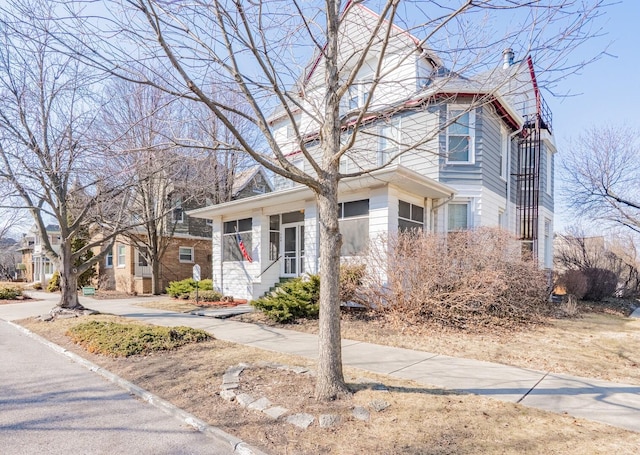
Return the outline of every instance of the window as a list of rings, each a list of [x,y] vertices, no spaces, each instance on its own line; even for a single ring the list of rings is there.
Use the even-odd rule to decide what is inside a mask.
[[[499,162],[500,170],[500,177],[505,180],[507,179],[508,169],[508,159],[509,139],[507,130],[505,126],[501,124],[501,141],[500,164]]]
[[[449,232],[467,229],[469,228],[469,203],[450,203],[448,207],[448,230]]]
[[[498,210],[498,225],[499,227],[504,229],[506,228],[505,223],[505,213],[504,209],[500,208]]]
[[[148,266],[148,262],[146,256],[148,253],[146,249],[144,250],[140,250],[137,252],[138,260],[138,266],[143,267],[144,267]]]
[[[238,236],[240,237],[246,250],[249,254],[252,250],[252,218],[247,218],[238,220],[223,222],[223,261],[242,261],[246,260],[241,251],[238,242]]]
[[[182,207],[182,202],[181,198],[179,198],[174,202],[174,207],[172,213],[172,221],[175,223],[183,223],[184,221],[184,211]]]
[[[194,261],[194,251],[193,247],[179,247],[179,261],[182,263],[193,263]]]
[[[475,111],[470,111],[466,112],[460,109],[451,109],[449,112],[449,121],[453,122],[447,127],[447,161],[450,163],[474,163],[474,137]]]
[[[271,215],[269,222],[269,260],[274,261],[278,259],[280,255],[280,215]]]
[[[546,179],[545,188],[548,195],[552,194],[553,169],[553,155],[551,151],[547,149],[546,154]]]
[[[387,164],[392,157],[397,154],[400,148],[400,120],[397,118],[378,126],[378,165],[382,165]]]
[[[424,208],[404,201],[399,200],[398,223],[398,229],[400,232],[404,232],[412,230],[421,231],[424,229]]]
[[[342,203],[339,204],[339,223],[340,231],[343,237],[343,244],[341,250],[341,256],[352,256],[364,251],[369,238],[369,199],[355,201]]]
[[[105,257],[105,268],[112,268],[113,266],[113,249],[111,249],[107,254]]]
[[[126,246],[121,244],[120,243],[117,247],[117,263],[118,267],[125,267],[126,263]]]
[[[348,109],[351,110],[357,109],[363,107],[369,98],[369,94],[370,82],[366,81],[362,81],[360,82],[356,82],[350,87],[348,92],[349,96]]]

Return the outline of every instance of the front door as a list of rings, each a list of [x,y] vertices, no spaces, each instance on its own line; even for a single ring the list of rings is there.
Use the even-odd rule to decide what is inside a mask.
[[[293,277],[298,276],[304,272],[304,222],[285,224],[282,225],[283,237],[283,265],[282,276]]]

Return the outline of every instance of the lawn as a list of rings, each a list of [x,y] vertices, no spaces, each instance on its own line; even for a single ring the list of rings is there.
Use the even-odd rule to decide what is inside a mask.
[[[345,374],[354,392],[352,397],[324,404],[313,401],[313,376],[263,366],[265,361],[313,369],[313,363],[307,359],[270,352],[216,340],[207,341],[152,355],[115,358],[89,354],[63,334],[73,325],[91,320],[121,322],[122,318],[100,315],[44,323],[31,318],[20,322],[28,328],[168,400],[176,405],[270,453],[277,454],[434,454],[633,454],[640,445],[640,434],[580,419],[551,413],[477,396],[459,394],[347,368]],[[228,368],[242,362],[254,365],[242,373],[239,391],[258,397],[264,396],[274,403],[295,412],[306,412],[316,417],[316,421],[305,431],[281,420],[275,420],[222,399],[219,394],[223,375]],[[573,321],[566,321],[565,331],[570,330],[564,338],[555,338],[562,330],[552,322],[547,326],[534,328],[530,333],[531,339],[545,337],[545,342],[567,346],[568,340],[578,339],[576,346],[584,346],[590,332],[598,330],[597,340],[614,339],[602,326],[608,326],[610,334],[622,331],[624,342],[637,341],[639,328],[609,317],[596,315]],[[518,339],[525,338],[522,334],[515,335],[499,350],[504,334],[495,338],[478,335],[468,338],[467,349],[478,354],[482,348],[471,349],[471,345],[484,340],[485,346],[495,346],[492,355],[508,360],[517,357],[512,351],[523,348]],[[439,334],[437,346],[424,341],[436,335],[425,333],[423,338],[413,340],[423,348],[443,347],[450,352],[463,352],[465,335]],[[385,402],[391,406],[379,412],[372,410],[369,422],[357,420],[351,414],[355,406],[369,407],[374,402]],[[332,428],[319,428],[318,416],[329,413],[339,415],[342,423]],[[346,323],[345,334],[355,336],[363,329]],[[406,339],[394,337],[396,343],[409,343],[410,335]],[[379,335],[384,327],[377,327],[368,336]],[[518,357],[537,357],[538,353],[526,353]],[[376,342],[388,342],[391,335],[387,335]],[[615,342],[607,351],[617,349]]]

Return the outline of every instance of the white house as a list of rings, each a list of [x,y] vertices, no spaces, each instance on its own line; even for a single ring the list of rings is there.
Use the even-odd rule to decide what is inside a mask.
[[[342,104],[344,141],[350,141],[354,118],[368,99],[369,107],[350,149],[342,158],[339,203],[340,228],[343,235],[342,255],[346,257],[361,254],[370,240],[413,227],[430,232],[444,232],[481,226],[500,226],[518,235],[525,249],[531,251],[545,268],[552,265],[553,191],[553,160],[555,152],[550,116],[538,89],[531,58],[515,63],[513,53],[507,48],[501,67],[470,79],[448,72],[436,54],[405,31],[394,27],[385,55],[372,51]],[[213,220],[213,281],[221,292],[241,298],[257,298],[280,279],[318,271],[318,219],[314,194],[309,188],[276,176],[272,192],[192,211],[189,215]],[[304,91],[299,101],[305,107],[295,112],[296,129],[285,114],[277,111],[270,120],[276,140],[288,153],[289,161],[306,172],[312,171],[296,144],[302,139],[311,153],[316,150],[318,129],[311,115],[315,103],[324,97],[322,67],[319,57],[312,62],[301,81]],[[347,56],[355,54],[363,36],[369,36],[376,14],[358,3],[343,24],[341,49]],[[376,67],[385,68],[375,91],[370,90]],[[247,254],[243,254],[237,244],[240,237]],[[350,63],[346,56],[342,64],[348,73]],[[348,177],[364,169],[371,170],[363,175]]]

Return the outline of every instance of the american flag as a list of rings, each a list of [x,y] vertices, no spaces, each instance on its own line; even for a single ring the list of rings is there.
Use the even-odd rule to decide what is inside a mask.
[[[253,261],[252,257],[249,255],[245,247],[241,237],[239,233],[236,230],[236,234],[238,246],[244,258],[250,263],[254,262]]]

